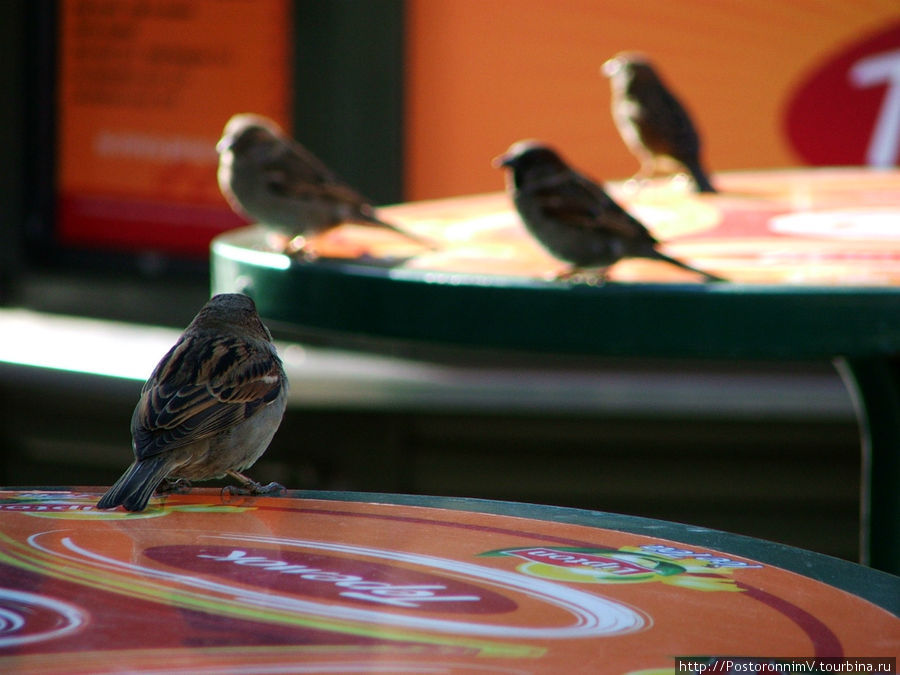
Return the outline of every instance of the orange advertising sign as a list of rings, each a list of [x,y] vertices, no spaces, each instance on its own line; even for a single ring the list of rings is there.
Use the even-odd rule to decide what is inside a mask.
[[[558,148],[576,165],[603,181],[624,179],[638,171],[639,163],[623,142],[612,120],[610,86],[599,66],[620,51],[645,52],[690,113],[700,133],[706,166],[711,172],[809,165],[898,165],[900,128],[900,5],[894,0],[819,0],[812,2],[681,0],[569,0],[553,3],[537,0],[508,2],[407,0],[406,145],[406,199],[420,200],[501,190],[502,178],[490,161],[516,140],[535,137]]]
[[[151,249],[205,256],[210,239],[219,232],[243,224],[220,196],[216,181],[216,143],[228,118],[236,112],[256,111],[289,126],[289,3],[285,0],[158,0],[69,0],[60,4],[60,50],[58,92],[58,184],[57,233],[64,244],[123,249]]]
[[[231,672],[675,673],[678,656],[725,655],[807,658],[895,657],[900,647],[900,618],[840,589],[770,565],[714,550],[616,530],[517,517],[416,506],[290,498],[221,498],[217,490],[207,489],[154,501],[145,513],[95,510],[100,492],[0,491],[0,615],[8,624],[0,636],[0,670],[17,672],[202,671],[226,668]]]

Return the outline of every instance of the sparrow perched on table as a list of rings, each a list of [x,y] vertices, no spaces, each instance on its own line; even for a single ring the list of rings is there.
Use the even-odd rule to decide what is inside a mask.
[[[631,52],[623,52],[605,62],[600,71],[610,80],[612,96],[612,115],[617,128],[628,149],[637,157],[641,164],[637,177],[643,178],[653,175],[660,161],[674,160],[684,166],[691,175],[699,192],[716,192],[700,162],[700,139],[688,112],[668,88],[645,56]]]
[[[204,305],[175,344],[161,360],[143,387],[131,421],[134,462],[98,502],[98,508],[105,509],[121,505],[128,511],[143,511],[153,491],[165,480],[172,482],[210,479],[229,475],[240,482],[252,493],[276,492],[284,488],[276,483],[262,486],[240,473],[254,463],[265,451],[279,426],[285,409],[288,381],[268,330],[262,322],[251,299],[241,294],[218,294]]]
[[[507,187],[515,206],[527,229],[552,256],[571,264],[570,271],[558,275],[558,279],[568,278],[583,268],[599,267],[603,269],[601,276],[605,279],[607,268],[623,258],[640,257],[664,261],[702,275],[709,281],[722,279],[666,255],[657,249],[658,242],[642,224],[609,196],[601,186],[573,169],[551,148],[538,142],[526,140],[514,143],[508,151],[494,160],[494,166],[508,168]]]
[[[300,242],[293,250],[303,250],[307,239],[342,223],[355,223],[386,228],[430,248],[432,244],[376,217],[374,208],[365,198],[344,182],[309,150],[290,138],[272,121],[262,116],[246,113],[233,116],[225,126],[223,135],[216,147],[219,157],[217,176],[219,187],[232,209],[272,229],[283,233]]]

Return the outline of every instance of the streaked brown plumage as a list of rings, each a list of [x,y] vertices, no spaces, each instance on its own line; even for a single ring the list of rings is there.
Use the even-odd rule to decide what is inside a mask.
[[[151,495],[164,480],[203,480],[230,475],[254,492],[276,491],[283,488],[276,484],[261,486],[240,473],[251,466],[265,451],[280,424],[286,404],[288,382],[268,330],[259,318],[253,300],[241,294],[221,294],[213,297],[198,313],[172,348],[161,360],[143,387],[131,421],[134,462],[98,502],[98,508],[105,509],[121,505],[131,512],[145,509]]]
[[[495,165],[508,168],[507,187],[516,208],[528,230],[551,255],[570,264],[572,269],[557,278],[567,278],[584,268],[602,268],[601,274],[605,278],[607,268],[623,258],[638,257],[660,260],[699,274],[710,280],[721,280],[717,276],[698,269],[660,252],[657,248],[659,243],[642,224],[609,196],[601,186],[568,166],[555,150],[539,142],[527,140],[514,143],[506,153],[495,159]]]
[[[691,174],[698,192],[716,192],[701,163],[701,142],[697,131],[686,109],[666,85],[645,55],[632,52],[623,52],[604,63],[601,72],[610,79],[612,98],[611,107],[613,119],[625,144],[642,164],[636,178],[645,178],[653,175],[661,162],[674,160]]]

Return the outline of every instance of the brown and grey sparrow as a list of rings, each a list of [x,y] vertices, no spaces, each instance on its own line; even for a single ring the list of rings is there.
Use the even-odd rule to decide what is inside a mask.
[[[612,97],[611,102],[612,115],[617,128],[627,147],[640,161],[641,167],[635,178],[645,178],[653,175],[662,163],[681,164],[692,176],[697,190],[701,192],[716,192],[701,164],[700,155],[700,138],[688,112],[666,85],[647,58],[635,52],[623,52],[605,62],[600,70],[610,81]]]
[[[571,269],[556,278],[561,279],[570,277],[584,268],[601,268],[601,277],[605,279],[607,268],[621,259],[638,257],[660,260],[697,273],[709,280],[721,279],[660,252],[657,248],[659,243],[642,224],[611,198],[601,186],[573,169],[551,147],[535,141],[520,141],[512,145],[507,152],[494,160],[494,166],[508,168],[507,181],[508,192],[526,228],[549,254],[571,265]]]
[[[219,156],[217,177],[221,191],[234,211],[289,237],[292,242],[290,250],[312,254],[307,245],[309,239],[341,223],[353,223],[386,228],[431,249],[433,244],[378,218],[373,205],[355,190],[344,182],[313,153],[289,137],[270,119],[254,114],[245,113],[233,116],[226,125],[222,137],[216,146]]]
[[[240,473],[252,465],[265,451],[279,426],[285,409],[288,384],[286,376],[268,330],[261,320],[251,299],[241,294],[218,294],[204,305],[169,352],[161,360],[143,387],[131,421],[134,462],[98,502],[98,508],[107,509],[122,505],[128,511],[144,511],[151,495],[164,480],[171,482],[204,480],[230,475],[252,493],[276,492],[284,488],[274,483],[262,486]]]

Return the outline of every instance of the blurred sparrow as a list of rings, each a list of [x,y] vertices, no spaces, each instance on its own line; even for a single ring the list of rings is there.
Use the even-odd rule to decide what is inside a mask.
[[[645,56],[631,52],[622,52],[604,63],[600,72],[610,80],[612,96],[612,116],[620,134],[627,147],[640,161],[641,167],[635,178],[645,178],[653,175],[659,164],[676,162],[682,165],[691,175],[699,192],[716,192],[700,163],[700,139],[688,113],[679,101],[666,86]]]
[[[291,252],[309,251],[306,247],[307,239],[343,223],[355,223],[386,228],[430,248],[432,244],[376,217],[374,207],[303,146],[289,138],[272,120],[253,114],[237,114],[229,120],[216,147],[219,154],[217,178],[221,192],[235,211],[291,238]]]
[[[558,279],[569,278],[583,268],[602,267],[601,278],[606,279],[607,268],[623,258],[640,257],[664,261],[702,275],[708,280],[722,280],[717,277],[657,251],[658,242],[641,223],[627,212],[607,194],[601,186],[569,167],[553,149],[536,141],[521,141],[512,145],[507,152],[494,160],[494,166],[508,168],[507,187],[515,206],[527,229],[551,255],[570,264],[572,269],[559,275]]]
[[[254,463],[265,451],[280,424],[286,404],[287,379],[268,330],[262,322],[251,299],[241,294],[221,294],[213,297],[198,313],[172,348],[162,359],[144,385],[131,422],[134,462],[99,501],[98,508],[105,509],[121,505],[128,511],[142,511],[155,489],[165,480],[172,483],[221,477],[227,474],[241,482],[249,492],[262,494],[282,490],[282,486],[272,483],[264,487],[240,473]]]

